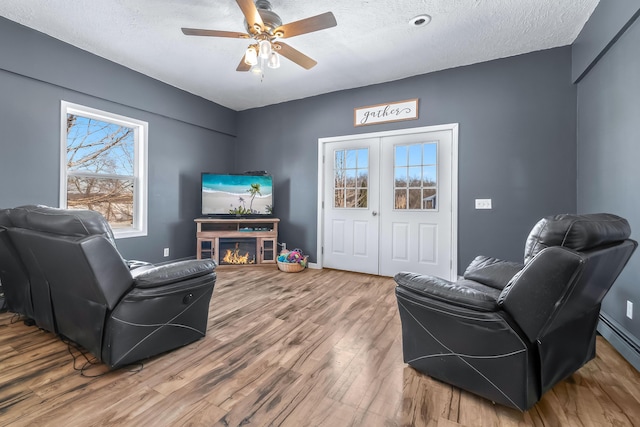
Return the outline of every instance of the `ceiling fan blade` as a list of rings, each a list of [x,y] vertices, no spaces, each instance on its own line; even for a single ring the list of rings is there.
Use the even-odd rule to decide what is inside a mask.
[[[245,63],[245,55],[243,55],[243,56],[236,70],[236,71],[243,72],[249,71],[251,68],[251,66]]]
[[[288,38],[336,26],[337,22],[332,12],[326,12],[326,13],[286,24],[275,29],[273,33],[282,38]]]
[[[276,46],[276,51],[283,56],[295,63],[308,70],[314,67],[317,63],[316,61],[288,45],[284,43],[280,42],[276,42],[272,43]]]
[[[237,3],[245,17],[248,24],[249,24],[249,28],[254,28],[256,24],[260,29],[260,31],[264,31],[264,23],[253,0],[236,0]]]
[[[212,30],[199,29],[189,28],[182,28],[182,32],[186,35],[201,36],[221,37],[234,38],[240,38],[245,39],[250,38],[249,34],[237,32],[224,31]]]

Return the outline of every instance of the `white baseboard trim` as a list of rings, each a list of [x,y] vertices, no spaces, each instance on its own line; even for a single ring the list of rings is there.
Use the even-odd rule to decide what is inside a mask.
[[[637,339],[633,336],[617,322],[609,317],[606,313],[601,312],[597,330],[636,370],[640,371],[640,344]]]

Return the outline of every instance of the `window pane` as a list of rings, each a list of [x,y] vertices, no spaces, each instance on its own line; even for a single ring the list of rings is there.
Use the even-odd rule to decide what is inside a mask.
[[[60,170],[62,182],[67,182],[60,190],[60,206],[64,208],[83,208],[93,210],[103,214],[113,229],[116,238],[143,236],[147,235],[147,175],[146,177],[148,123],[139,120],[62,101],[61,140],[62,154],[60,158],[61,166]]]
[[[436,186],[437,179],[436,176],[436,166],[424,166],[423,169],[423,186],[428,187],[432,187]]]
[[[131,227],[133,224],[133,193],[134,185],[133,180],[104,178],[69,176],[67,180],[67,207],[71,209],[90,209],[101,213],[107,220],[113,228]]]
[[[396,168],[395,173],[395,187],[405,187],[407,186],[408,178],[407,174],[408,172],[406,168]]]
[[[368,187],[368,170],[363,170],[365,171],[359,171],[357,187]]]
[[[334,192],[334,207],[338,208],[342,208],[345,207],[344,196],[345,196],[344,191],[344,189],[336,189]]]
[[[437,144],[433,143],[426,143],[423,147],[423,165],[435,165],[437,162]]]
[[[349,169],[353,169],[356,168],[357,164],[356,162],[357,156],[356,157],[357,150],[346,150],[346,160],[345,167]]]
[[[431,141],[399,146],[395,146],[394,189],[394,209],[429,210],[436,210],[437,176],[437,159],[438,141]]]
[[[398,190],[395,190],[395,195],[394,200],[395,198],[394,208],[397,209],[407,209],[407,193],[405,189],[400,190],[396,189]]]
[[[422,163],[422,144],[414,144],[409,146],[409,164],[410,166],[421,165]]]
[[[436,209],[436,190],[434,189],[423,189],[422,209]]]
[[[359,189],[357,192],[358,197],[357,198],[357,207],[362,208],[367,208],[368,206],[368,190],[366,189]]]
[[[339,169],[344,169],[346,165],[345,164],[345,156],[344,151],[340,150],[341,151],[335,151],[335,156],[334,167],[336,170]]]
[[[357,167],[360,168],[368,168],[368,149],[360,149],[358,150],[357,159]]]
[[[369,172],[368,168],[369,162],[369,148],[355,149],[336,151],[334,155],[334,207],[345,208],[366,208],[368,203],[368,193],[366,189],[368,186]]]
[[[422,203],[422,193],[421,189],[409,189],[409,204],[408,208],[411,209],[421,209]]]
[[[344,170],[337,170],[335,171],[334,172],[334,188],[341,188],[345,186],[345,177]]]
[[[67,171],[72,172],[83,172],[130,176],[134,176],[135,133],[133,128],[123,126],[77,115],[67,114]]]
[[[407,147],[405,146],[396,146],[395,149],[395,166],[406,166],[407,164]]]
[[[419,187],[421,184],[421,168],[419,167],[410,167],[408,171],[409,173],[409,186],[412,187]]]
[[[354,189],[347,189],[346,192],[346,205],[344,205],[348,208],[352,208],[356,207],[356,190]]]
[[[345,186],[349,188],[355,188],[356,186],[356,170],[354,170],[348,169],[350,170],[346,170],[346,182]]]

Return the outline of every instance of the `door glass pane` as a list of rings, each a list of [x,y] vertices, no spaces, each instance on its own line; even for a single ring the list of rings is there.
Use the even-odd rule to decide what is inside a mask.
[[[369,153],[368,148],[361,148],[359,149],[337,150],[334,155],[334,199],[333,206],[336,208],[368,208],[368,202],[369,160]]]
[[[436,194],[436,190],[434,189],[424,189],[423,192],[422,202],[423,204],[422,209],[436,209],[436,200],[435,196]]]
[[[356,207],[356,193],[355,189],[347,189],[346,192],[346,207],[348,208],[352,208]]]
[[[366,189],[358,189],[357,206],[358,207],[360,208],[367,207],[368,201],[368,190]]]
[[[433,165],[437,164],[437,143],[433,142],[423,144],[423,165]]]
[[[418,167],[410,167],[409,170],[409,186],[412,187],[420,187],[421,179],[421,169],[418,165]]]
[[[420,189],[415,189],[411,188],[410,190],[409,188],[409,209],[421,209],[421,206],[422,202],[421,201],[422,193]]]
[[[339,208],[345,207],[345,196],[344,189],[340,188],[341,189],[335,189],[334,192],[334,207]]]
[[[407,165],[407,147],[405,146],[396,146],[395,149],[395,161],[394,165],[397,166],[403,166]]]
[[[346,150],[345,153],[346,157],[346,161],[345,166],[348,169],[354,169],[356,168],[357,150]]]
[[[406,187],[407,185],[408,180],[407,173],[408,173],[407,168],[401,167],[396,167],[395,170],[395,187]]]
[[[394,208],[397,209],[407,209],[407,194],[406,190],[398,189],[395,190],[394,204]]]
[[[357,155],[357,167],[360,169],[364,168],[368,168],[368,149],[359,149]]]
[[[420,165],[422,164],[422,144],[413,144],[408,147],[409,151],[409,163],[407,163],[411,166]]]
[[[368,172],[369,171],[365,170],[364,171],[360,171],[358,178],[357,186],[360,188],[364,188],[368,187]]]
[[[398,145],[394,147],[394,210],[436,210],[437,186],[437,141],[433,142]]]
[[[423,181],[422,185],[425,187],[435,187],[436,185],[436,166],[423,166],[423,168],[422,177]]]
[[[344,185],[348,188],[355,188],[356,186],[356,170],[354,169],[347,169],[346,172],[346,185]]]

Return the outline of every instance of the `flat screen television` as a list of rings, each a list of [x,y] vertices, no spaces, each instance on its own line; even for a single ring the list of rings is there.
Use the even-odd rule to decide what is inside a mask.
[[[201,173],[201,204],[203,216],[238,217],[256,218],[273,216],[273,187],[272,176],[257,172],[258,173],[235,174]]]

